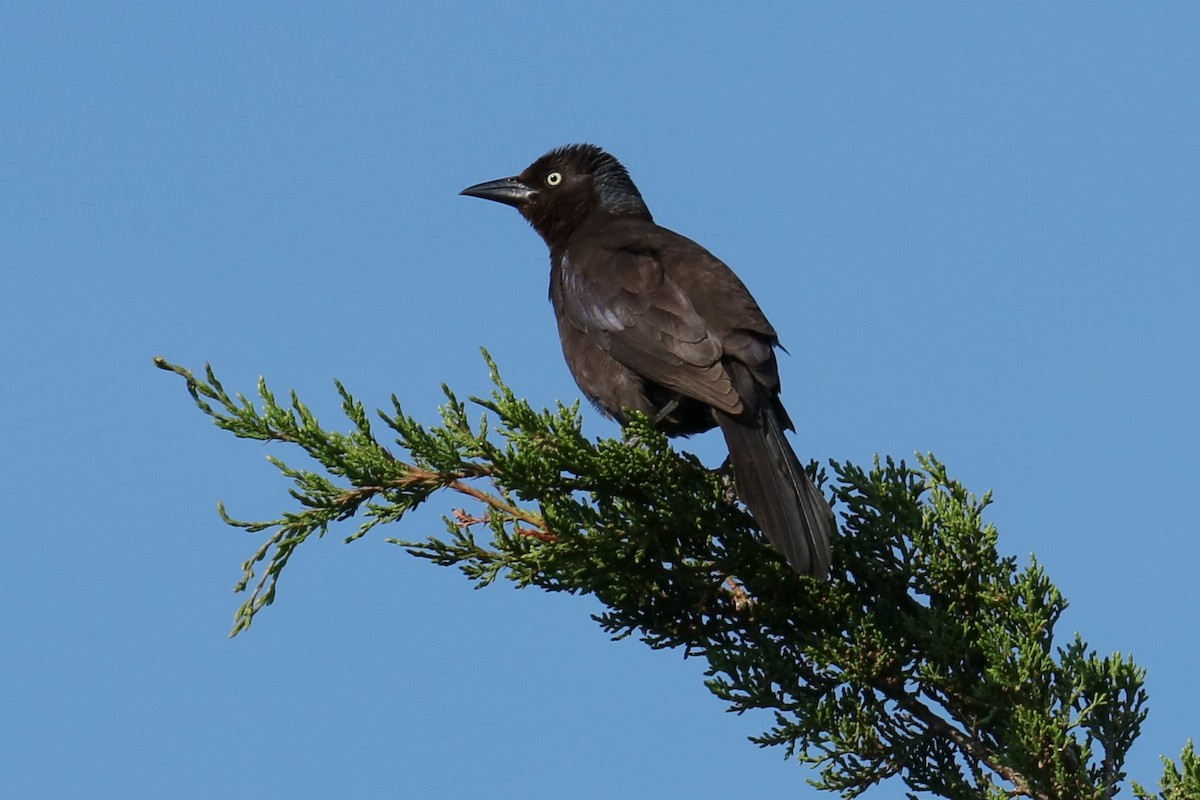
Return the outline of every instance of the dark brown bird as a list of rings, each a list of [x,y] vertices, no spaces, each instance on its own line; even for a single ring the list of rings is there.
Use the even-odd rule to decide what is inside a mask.
[[[583,393],[603,412],[626,424],[632,410],[647,413],[669,435],[687,435],[720,426],[727,443],[738,493],[771,543],[797,573],[825,579],[830,567],[830,539],[836,527],[832,510],[803,469],[783,433],[794,428],[779,399],[780,384],[774,351],[779,339],[750,293],[730,268],[695,242],[657,225],[625,168],[615,158],[592,144],[566,146],[545,154],[518,176],[473,185],[461,193],[514,206],[548,244],[551,261],[550,293],[566,362]]]

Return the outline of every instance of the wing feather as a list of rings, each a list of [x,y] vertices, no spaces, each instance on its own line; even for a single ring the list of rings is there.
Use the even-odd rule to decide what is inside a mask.
[[[620,363],[647,379],[731,414],[741,413],[743,407],[722,361],[724,353],[721,337],[709,327],[674,280],[669,277],[653,253],[627,248],[605,248],[600,252],[588,247],[584,253],[566,252],[561,259],[560,278],[563,282],[563,310],[572,324],[595,337],[600,346]]]

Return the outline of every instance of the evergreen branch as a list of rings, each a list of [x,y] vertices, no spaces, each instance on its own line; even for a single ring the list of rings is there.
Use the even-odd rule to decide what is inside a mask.
[[[426,426],[404,413],[398,400],[378,417],[396,436],[397,456],[377,440],[365,408],[337,383],[350,432],[327,431],[293,393],[284,408],[260,378],[257,404],[226,392],[209,367],[203,379],[160,358],[155,365],[182,376],[198,409],[236,436],[299,446],[323,471],[294,470],[273,457],[301,508],[271,521],[225,522],[269,537],[244,565],[238,591],[247,589],[260,562],[267,566],[235,618],[235,635],[274,600],[281,570],[306,538],[357,516],[360,526],[346,540],[358,539],[378,524],[400,522],[406,513],[444,489],[483,505],[480,516],[457,509],[445,517],[447,535],[394,543],[435,564],[456,567],[479,586],[503,576],[520,586],[594,595],[606,608],[595,619],[614,639],[635,635],[653,649],[675,648],[708,661],[708,688],[738,714],[755,708],[771,712],[775,725],[753,740],[818,767],[818,787],[854,798],[885,778],[949,798],[1022,797],[1059,800],[1111,798],[1124,780],[1123,761],[1145,718],[1144,672],[1121,654],[1099,658],[1077,634],[1068,646],[1055,647],[1055,628],[1067,603],[1035,560],[1024,568],[998,551],[998,533],[983,518],[991,496],[972,496],[933,456],[920,456],[917,469],[887,457],[868,468],[833,462],[832,493],[843,518],[829,583],[799,577],[769,548],[729,492],[728,479],[674,449],[646,418],[635,419],[619,441],[585,438],[577,404],[536,411],[507,388],[485,352],[495,389],[489,397],[461,401],[446,386],[440,425]],[[1162,800],[1192,797],[1200,770],[1189,748],[1181,770],[1168,763]],[[817,485],[826,485],[825,473],[811,466]]]
[[[1168,757],[1163,757],[1164,773],[1160,782],[1161,794],[1153,795],[1138,783],[1134,783],[1134,796],[1139,800],[1197,800],[1200,796],[1200,756],[1195,751],[1194,742],[1190,739],[1184,748],[1179,767]]]

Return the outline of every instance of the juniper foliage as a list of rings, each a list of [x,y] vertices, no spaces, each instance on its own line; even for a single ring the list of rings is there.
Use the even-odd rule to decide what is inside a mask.
[[[407,512],[440,493],[456,494],[469,506],[447,513],[445,533],[409,541],[388,539],[423,560],[457,569],[479,588],[501,579],[550,591],[594,595],[606,609],[595,618],[608,634],[707,659],[708,688],[734,711],[766,710],[774,723],[753,741],[818,767],[816,786],[852,799],[886,778],[900,779],[910,790],[958,800],[1022,797],[1062,800],[1113,797],[1125,781],[1124,759],[1147,713],[1143,671],[1124,655],[1099,656],[1077,635],[1060,644],[1054,631],[1067,602],[1035,560],[1023,567],[997,549],[997,532],[983,517],[992,497],[971,495],[932,454],[919,456],[917,465],[878,457],[869,468],[832,461],[833,481],[813,463],[809,469],[843,516],[830,582],[800,578],[766,545],[730,490],[728,478],[674,448],[644,417],[633,421],[620,440],[585,437],[578,404],[537,411],[508,388],[485,352],[495,388],[490,397],[461,400],[446,386],[440,425],[426,426],[405,412],[397,399],[375,418],[338,382],[336,386],[350,430],[325,429],[294,393],[284,406],[260,378],[257,401],[227,393],[209,366],[202,378],[159,357],[155,365],[182,376],[195,403],[219,427],[243,438],[296,445],[320,468],[298,469],[273,456],[298,506],[266,521],[236,521],[220,506],[224,522],[266,538],[244,565],[237,589],[249,593],[235,615],[233,635],[245,631],[276,596],[282,571],[304,541],[354,520],[346,541],[358,539],[382,523],[399,523]],[[1167,759],[1160,796],[1134,785],[1139,799],[1200,799],[1200,764],[1189,744],[1178,767]],[[393,440],[386,445],[376,435],[380,422]]]

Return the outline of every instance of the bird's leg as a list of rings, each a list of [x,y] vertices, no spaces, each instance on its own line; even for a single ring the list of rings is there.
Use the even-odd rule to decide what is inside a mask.
[[[681,398],[677,395],[668,402],[655,416],[652,423],[657,427],[663,420],[678,408]]]
[[[662,407],[655,415],[652,420],[652,424],[656,427],[668,416],[678,408],[681,398],[677,395]],[[640,444],[640,437],[635,435],[627,440],[627,445],[635,447]]]

